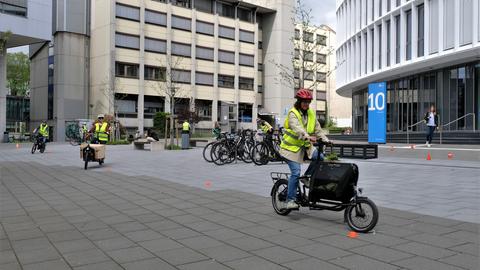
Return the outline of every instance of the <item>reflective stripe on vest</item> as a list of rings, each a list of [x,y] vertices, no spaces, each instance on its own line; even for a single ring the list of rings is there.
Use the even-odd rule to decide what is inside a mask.
[[[39,133],[41,135],[45,137],[48,137],[49,135],[48,125],[41,124],[40,126]]]
[[[306,147],[311,146],[309,142],[304,140],[300,140],[298,134],[293,131],[293,130],[289,128],[289,118],[292,111],[299,121],[299,122],[306,130],[309,135],[313,135],[315,131],[316,117],[314,112],[312,109],[308,109],[307,114],[307,122],[305,125],[303,122],[303,118],[298,109],[292,108],[289,112],[284,124],[284,133],[282,141],[280,147],[287,150],[295,153],[299,151],[302,147]]]
[[[183,125],[183,126],[182,130],[185,131],[189,131],[190,127],[190,126],[188,122],[184,122]]]
[[[106,133],[107,129],[107,123],[105,122],[104,121],[100,127],[100,125],[99,123],[95,123],[95,132],[98,139],[98,140],[103,141],[108,141],[108,134]]]

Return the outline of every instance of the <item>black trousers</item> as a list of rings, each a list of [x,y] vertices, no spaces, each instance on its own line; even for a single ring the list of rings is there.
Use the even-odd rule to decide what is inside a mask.
[[[434,132],[436,127],[434,126],[428,126],[427,133],[427,138],[426,138],[428,143],[431,144],[433,137]]]

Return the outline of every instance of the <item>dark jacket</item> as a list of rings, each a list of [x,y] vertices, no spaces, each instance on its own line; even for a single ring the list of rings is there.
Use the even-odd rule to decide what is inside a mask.
[[[439,122],[438,118],[438,114],[436,113],[434,113],[434,120],[435,126],[438,126]],[[428,123],[428,121],[430,112],[427,112],[424,117],[424,121],[425,121],[427,125]]]

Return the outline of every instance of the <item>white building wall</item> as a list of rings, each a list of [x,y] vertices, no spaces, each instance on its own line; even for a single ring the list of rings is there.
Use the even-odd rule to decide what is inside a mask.
[[[338,25],[337,44],[337,88],[338,93],[347,96],[354,90],[371,82],[387,80],[395,76],[400,76],[408,73],[428,71],[431,66],[440,67],[468,61],[474,59],[480,55],[480,18],[479,13],[480,5],[478,0],[430,0],[400,1],[400,6],[396,5],[396,0],[390,0],[390,10],[387,10],[387,1],[382,2],[381,13],[379,0],[337,0],[337,21]],[[424,5],[424,51],[423,56],[418,54],[418,5]],[[412,15],[411,44],[411,59],[407,60],[406,54],[407,44],[406,40],[407,30],[406,23],[407,19],[406,12],[410,10]],[[400,16],[400,39],[396,40],[395,16]],[[387,67],[387,39],[390,39],[390,65]],[[400,43],[400,62],[396,63],[396,43]],[[360,38],[362,42],[352,50],[352,40]],[[390,21],[390,37],[387,36],[387,21]],[[378,25],[382,26],[382,31],[378,31]],[[373,44],[371,29],[374,29],[373,36]],[[359,54],[357,63],[355,54]],[[367,40],[363,39],[366,32]],[[380,63],[379,57],[381,53],[382,58]],[[378,41],[382,40],[381,47]],[[372,10],[374,15],[372,20]]]

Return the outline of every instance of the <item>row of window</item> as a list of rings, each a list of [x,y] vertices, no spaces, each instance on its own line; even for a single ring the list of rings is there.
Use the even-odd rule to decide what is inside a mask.
[[[115,73],[116,77],[121,77],[139,79],[139,65],[135,64],[116,62],[115,67]],[[144,80],[162,81],[166,81],[166,68],[164,67],[145,66],[144,75]],[[186,70],[172,69],[170,76],[173,82],[191,84],[191,71]],[[213,86],[214,82],[214,77],[212,73],[198,72],[195,72],[195,84],[202,85]],[[227,88],[234,88],[234,76],[218,74],[218,87]],[[246,90],[254,90],[254,79],[252,78],[239,77],[239,89]]]
[[[136,7],[132,7],[116,3],[116,17],[119,18],[136,21],[140,21],[140,9]],[[168,14],[147,9],[145,12],[145,23],[163,26],[167,26],[167,15]],[[180,30],[191,31],[192,27],[192,23],[190,18],[188,18],[172,15],[171,20],[171,27]],[[214,24],[212,23],[201,21],[196,21],[196,33],[204,34],[214,36]],[[219,25],[218,37],[235,40],[235,28]],[[254,32],[243,30],[239,30],[239,40],[243,42],[254,43]]]
[[[140,48],[140,38],[141,37],[122,33],[116,33],[115,43],[116,47],[139,50]],[[145,37],[145,51],[166,54],[166,41],[147,37]],[[175,42],[171,42],[171,54],[173,55],[185,57],[191,57],[191,44],[187,44]],[[214,49],[206,47],[196,46],[196,58],[198,59],[214,61]],[[235,64],[235,53],[230,51],[218,50],[218,62]],[[254,55],[245,54],[239,53],[239,65],[254,67]]]
[[[314,54],[314,52],[312,52],[304,50],[303,55],[303,60],[313,62]],[[327,55],[326,54],[316,53],[316,61],[317,63],[326,64],[326,59]],[[300,51],[299,49],[295,49],[294,52],[294,58],[296,59],[300,59]]]
[[[314,41],[314,33],[305,31],[304,33],[303,31],[303,41],[313,43]],[[316,40],[316,44],[326,46],[326,43],[327,37],[324,35],[317,34]],[[300,31],[299,29],[295,29],[295,39],[300,39]]]
[[[26,4],[24,4],[22,5],[21,1],[11,1],[14,3],[19,2],[18,5],[14,5],[9,3],[5,3],[1,2],[0,5],[0,13],[2,13],[12,15],[27,17],[27,8]]]
[[[303,73],[304,80],[308,80],[313,81],[315,80],[314,72],[310,70],[304,70]],[[316,81],[321,82],[326,82],[327,74],[328,73],[322,72],[317,72]],[[300,70],[295,68],[294,71],[294,77],[295,79],[299,79],[300,77]]]

